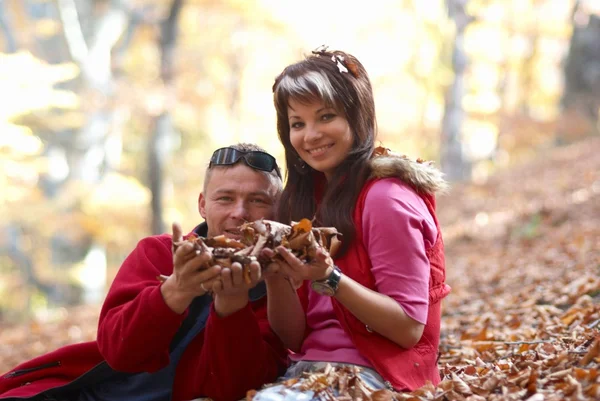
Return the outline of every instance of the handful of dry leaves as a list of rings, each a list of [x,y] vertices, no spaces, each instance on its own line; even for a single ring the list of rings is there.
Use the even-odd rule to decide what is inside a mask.
[[[339,237],[341,235],[334,227],[314,227],[309,219],[303,219],[298,222],[292,222],[291,226],[268,220],[263,219],[246,223],[240,226],[241,238],[237,240],[228,238],[223,235],[205,238],[192,234],[184,236],[184,242],[191,242],[198,253],[207,252],[211,257],[205,267],[216,265],[229,268],[235,261],[243,266],[244,280],[250,284],[249,264],[254,261],[258,261],[263,268],[278,258],[279,254],[269,259],[260,253],[265,248],[273,249],[281,245],[291,250],[293,254],[301,260],[308,263],[315,257],[318,248],[324,248],[333,257],[341,244]],[[173,242],[173,250],[183,244],[183,242]],[[166,276],[159,276],[160,281],[165,281]]]

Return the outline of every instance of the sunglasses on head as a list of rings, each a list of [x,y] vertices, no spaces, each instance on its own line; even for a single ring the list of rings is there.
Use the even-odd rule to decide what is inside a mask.
[[[258,151],[242,151],[229,147],[225,147],[216,150],[212,156],[209,165],[209,169],[215,165],[235,165],[241,158],[250,167],[256,170],[270,172],[275,170],[278,176],[281,177],[281,175],[275,158],[266,152]]]

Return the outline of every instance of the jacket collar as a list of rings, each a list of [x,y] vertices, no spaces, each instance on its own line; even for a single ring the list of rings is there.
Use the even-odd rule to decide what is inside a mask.
[[[449,185],[443,178],[444,175],[438,168],[434,167],[433,162],[420,159],[412,160],[406,156],[395,153],[388,149],[381,147],[377,147],[371,160],[371,168],[372,172],[370,178],[384,178],[397,177],[412,187],[417,193],[424,194],[446,193],[449,189]]]

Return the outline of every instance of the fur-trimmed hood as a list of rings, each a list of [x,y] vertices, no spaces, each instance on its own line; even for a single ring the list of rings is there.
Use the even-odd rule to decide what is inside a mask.
[[[424,194],[446,194],[449,190],[449,183],[443,178],[444,174],[438,168],[434,167],[433,162],[420,159],[414,160],[409,159],[407,156],[394,153],[388,149],[381,147],[376,147],[371,163],[372,172],[370,178],[382,178],[397,177],[414,188],[416,192]]]

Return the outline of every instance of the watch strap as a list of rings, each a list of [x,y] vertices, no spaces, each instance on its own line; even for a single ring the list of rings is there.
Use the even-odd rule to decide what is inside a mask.
[[[330,288],[334,294],[337,292],[341,278],[342,274],[340,269],[338,266],[334,265],[334,267],[332,271],[328,277],[324,279],[320,280],[315,280],[318,282]]]

